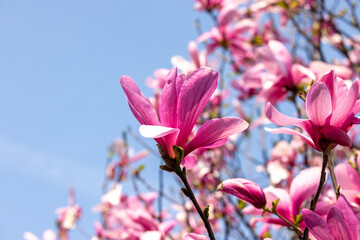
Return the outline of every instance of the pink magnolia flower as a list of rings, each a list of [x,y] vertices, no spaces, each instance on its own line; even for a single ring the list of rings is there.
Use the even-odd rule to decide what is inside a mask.
[[[218,27],[214,27],[208,32],[204,33],[196,40],[200,42],[204,41],[208,41],[207,46],[207,53],[210,54],[217,48],[220,47],[227,48],[235,58],[239,57],[243,58],[247,52],[251,50],[251,45],[249,41],[256,29],[256,24],[253,20],[247,19],[243,19],[239,21],[233,26],[227,21],[224,21],[224,25],[219,25]]]
[[[218,190],[221,191],[231,194],[237,197],[242,200],[251,204],[255,207],[257,208],[261,208],[266,205],[266,200],[265,195],[262,189],[255,183],[249,180],[241,178],[236,178],[232,179],[229,179],[224,181],[218,186]]]
[[[124,194],[112,196],[110,197],[117,202],[110,203],[108,197],[102,199],[102,204],[96,207],[94,210],[102,212],[105,222],[104,227],[98,223],[95,224],[96,233],[99,238],[112,239],[131,239],[135,240],[150,239],[164,239],[171,229],[178,224],[176,220],[166,220],[159,223],[153,204],[158,195],[156,192],[145,193],[138,196],[127,196]],[[160,213],[164,220],[167,216],[166,210]]]
[[[149,138],[153,138],[171,158],[175,158],[175,154],[172,147],[175,145],[183,148],[185,156],[197,148],[213,148],[221,146],[226,142],[229,136],[243,131],[248,127],[248,123],[240,118],[230,117],[209,120],[199,128],[193,139],[188,143],[188,139],[195,125],[198,118],[217,86],[218,80],[218,72],[209,68],[201,68],[192,72],[185,80],[185,75],[177,75],[177,69],[173,68],[170,72],[167,78],[167,82],[163,89],[160,99],[159,112],[159,116],[150,101],[145,97],[136,84],[129,76],[121,76],[120,82],[127,97],[130,108],[134,115],[141,125],[139,129],[141,135]]]
[[[306,97],[306,111],[309,119],[299,119],[286,116],[275,109],[271,103],[267,103],[266,112],[267,118],[274,123],[281,126],[294,125],[301,128],[308,133],[309,137],[295,130],[287,128],[267,129],[270,133],[282,134],[280,133],[295,135],[299,136],[312,147],[320,152],[332,143],[334,148],[337,144],[344,146],[351,146],[351,140],[347,134],[353,124],[360,124],[360,119],[354,116],[360,111],[360,100],[357,100],[359,89],[359,80],[355,80],[348,88],[343,80],[335,76],[334,71],[330,71],[322,76],[310,89]]]
[[[309,230],[317,240],[335,240],[339,239],[354,240],[358,240],[360,237],[360,215],[356,216],[351,207],[344,196],[342,194],[338,199],[335,205],[330,208],[328,212],[326,220],[315,213],[307,209],[302,209],[302,215],[305,223]]]
[[[245,72],[242,79],[246,86],[251,89],[256,89],[260,88],[261,90],[257,98],[260,101],[268,101],[273,104],[284,99],[289,91],[296,91],[299,85],[308,83],[311,79],[315,79],[315,75],[310,70],[299,64],[293,64],[290,52],[289,52],[284,44],[275,40],[270,40],[266,45],[257,49],[258,55],[262,62],[257,64]],[[234,82],[233,85],[237,85]]]
[[[275,188],[270,186],[264,189],[264,193],[267,201],[266,205],[268,208],[272,208],[272,203],[278,199],[280,199],[277,206],[277,212],[282,216],[291,222],[295,223],[296,217],[300,212],[301,207],[305,202],[309,203],[308,201],[316,192],[318,187],[318,183],[320,176],[320,167],[311,167],[301,171],[293,180],[288,191],[282,188]],[[264,215],[262,215],[263,211],[261,209],[257,209],[253,206],[248,206],[242,210],[243,213],[249,215],[258,215],[263,216],[252,221],[257,222],[262,222],[280,225],[283,226],[288,226],[287,223],[282,220],[267,213]],[[319,207],[321,202],[317,206],[316,211],[322,210]],[[327,206],[324,202],[324,208]]]

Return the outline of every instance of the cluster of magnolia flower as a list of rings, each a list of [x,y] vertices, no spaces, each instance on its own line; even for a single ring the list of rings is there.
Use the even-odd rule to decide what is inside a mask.
[[[347,20],[347,14],[337,14],[337,10],[328,8],[324,1],[306,0],[293,1],[265,0],[246,1],[228,0],[196,0],[195,8],[209,15],[214,21],[214,27],[189,43],[189,61],[179,55],[172,58],[173,69],[159,69],[145,81],[154,91],[154,96],[148,99],[129,76],[121,76],[120,83],[126,96],[130,109],[140,125],[139,131],[141,136],[155,139],[163,163],[160,167],[168,178],[174,175],[182,187],[172,186],[171,194],[164,188],[156,188],[142,177],[143,167],[133,163],[147,156],[150,148],[134,153],[126,139],[116,140],[112,146],[106,172],[107,181],[101,203],[93,209],[101,214],[103,222],[95,223],[94,240],[107,239],[155,240],[178,239],[192,240],[219,239],[339,239],[360,240],[360,142],[356,126],[360,121],[356,116],[360,110],[359,89],[360,57],[360,42],[356,37],[342,32],[336,18]],[[67,233],[82,214],[74,202],[61,211],[58,223],[60,240],[68,239]],[[334,52],[341,51],[343,58],[326,63],[323,48],[324,43],[334,46]],[[122,186],[123,181],[133,181],[136,194],[128,196]],[[311,31],[297,20],[302,14],[311,16]],[[293,113],[287,108],[286,112],[297,117],[286,116],[276,109],[280,106],[288,106],[297,111]],[[354,20],[352,27],[360,34],[360,26],[355,15],[351,15]],[[43,234],[45,240],[56,239],[55,233],[47,231]],[[39,239],[27,232],[24,236],[27,240]],[[139,192],[139,184],[148,189],[148,193]],[[293,27],[299,36],[289,36]],[[266,128],[270,122],[281,128]],[[204,44],[203,51],[199,52],[200,44]],[[229,118],[228,113],[238,116]],[[322,11],[314,11],[318,6]]]

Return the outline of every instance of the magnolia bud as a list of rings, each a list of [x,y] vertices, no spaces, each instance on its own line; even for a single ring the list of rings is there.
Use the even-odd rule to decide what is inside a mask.
[[[260,209],[261,208],[266,205],[266,198],[264,193],[262,189],[255,183],[249,180],[240,178],[235,178],[233,179],[229,179],[224,181],[219,185],[217,189],[218,191],[222,191],[233,195],[237,197],[242,200],[251,204],[255,207]]]

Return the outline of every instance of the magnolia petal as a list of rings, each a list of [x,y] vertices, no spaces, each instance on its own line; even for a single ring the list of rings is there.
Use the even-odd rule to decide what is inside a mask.
[[[256,49],[257,54],[259,55],[268,72],[275,75],[280,75],[283,73],[284,69],[282,69],[281,65],[282,64],[277,61],[269,47],[266,45]]]
[[[292,129],[286,128],[279,128],[273,129],[265,127],[265,130],[271,133],[278,134],[288,134],[298,136],[302,138],[302,140],[303,140],[313,148],[319,151],[321,151],[321,150],[317,148],[312,140],[308,137],[299,132],[296,131]]]
[[[356,101],[353,107],[352,111],[355,116],[360,110],[360,99],[359,99],[357,100]]]
[[[307,95],[306,100],[306,111],[310,120],[316,125],[321,126],[325,125],[326,120],[328,117],[332,112],[331,96],[327,86],[324,83],[320,82],[316,82],[310,89]]]
[[[277,212],[282,216],[291,221],[292,208],[291,199],[289,195],[288,191],[285,190],[281,188],[275,188],[271,186],[270,186],[264,189],[264,191],[267,202],[267,207],[272,208],[272,202],[274,202],[278,199],[280,199],[277,206]]]
[[[225,5],[219,12],[217,19],[218,25],[220,27],[224,27],[230,23],[230,22],[234,20],[234,16],[235,18],[237,14],[237,10],[233,5],[227,6],[229,5]]]
[[[311,63],[310,61],[309,67],[319,76],[323,74],[332,69],[333,69],[337,76],[343,79],[350,79],[353,73],[353,71],[349,68],[344,66],[336,65],[331,65],[321,61],[312,61]]]
[[[327,215],[327,224],[330,231],[333,237],[337,240],[347,240],[354,239],[351,232],[347,222],[346,221],[343,214],[338,208],[334,207],[331,207]]]
[[[200,68],[201,66],[199,55],[197,44],[195,41],[190,41],[188,45],[188,49],[190,57],[196,68]]]
[[[159,224],[159,229],[162,235],[165,236],[169,233],[168,232],[176,226],[178,222],[175,220],[168,220],[170,221],[163,222]]]
[[[217,148],[224,145],[228,140],[228,138],[225,138],[218,140],[207,145],[201,147],[201,149],[206,149]]]
[[[280,126],[284,126],[293,125],[302,126],[302,123],[307,120],[305,119],[300,119],[287,116],[278,111],[269,101],[266,106],[265,114],[268,119],[275,124]]]
[[[228,179],[224,181],[218,186],[217,190],[220,191],[233,195],[242,200],[251,204],[255,207],[259,209],[260,209],[266,205],[267,200],[263,191],[260,186],[259,186],[255,183],[249,180],[241,178],[234,178],[232,179]]]
[[[346,132],[339,128],[331,126],[327,126],[327,127],[322,128],[318,135],[318,139],[316,141],[316,145],[319,147],[327,147],[325,146],[321,146],[322,142],[329,143],[327,142],[338,144],[344,146],[351,146],[352,144],[352,142]],[[323,138],[327,139],[324,142]]]
[[[161,126],[145,125],[141,125],[139,128],[139,131],[142,136],[148,138],[158,138],[163,137],[172,133],[177,132],[180,130],[176,128],[165,127]]]
[[[233,28],[232,34],[238,37],[239,37],[239,34],[243,33],[254,34],[252,33],[256,30],[257,24],[256,22],[248,18],[245,18],[239,21],[234,25],[234,30]]]
[[[318,187],[321,174],[321,168],[319,167],[313,167],[302,170],[295,178],[294,178],[291,184],[290,189],[290,197],[292,201],[293,209],[293,216],[294,216],[298,215],[302,204],[305,200],[309,198],[316,193]]]
[[[359,232],[360,228],[358,220],[356,216],[351,207],[346,199],[343,195],[341,195],[336,202],[336,206],[335,204],[334,208],[337,208],[342,214],[344,218],[344,219],[348,226],[353,238],[351,239],[358,239]]]
[[[225,143],[224,141],[220,141],[218,140],[226,139],[230,136],[241,132],[248,128],[249,124],[244,120],[239,118],[233,117],[225,117],[227,118],[213,119],[208,121],[200,127],[195,136],[186,146],[184,150],[186,155],[198,148],[205,147],[209,148],[210,143],[214,147],[218,147]]]
[[[297,86],[301,83],[305,84],[309,84],[311,80],[315,80],[316,78],[315,74],[308,68],[305,67],[299,64],[293,64],[291,68],[291,74],[295,85]]]
[[[331,126],[342,127],[343,124],[345,119],[347,118],[349,114],[351,114],[359,93],[359,81],[357,78],[352,84],[349,90],[343,100],[341,104],[339,104],[337,108],[333,111],[330,122]]]
[[[159,121],[157,113],[149,99],[145,97],[138,87],[136,83],[128,76],[121,76],[120,83],[127,97],[129,106],[135,117],[141,124],[146,125],[160,125],[160,121]]]
[[[177,146],[185,146],[187,140],[199,116],[215,90],[217,86],[218,80],[218,74],[216,71],[209,68],[200,68],[191,73],[187,79],[182,83],[181,89],[179,93],[178,106],[178,128],[181,130],[177,140]]]
[[[325,220],[321,217],[315,213],[307,209],[303,209],[302,212],[302,216],[305,223],[309,230],[314,236],[317,240],[334,240]]]
[[[356,190],[360,192],[360,177],[356,170],[349,164],[347,163],[339,163],[334,169],[334,170],[337,181],[341,187],[341,189],[351,189]]]
[[[161,93],[159,108],[159,117],[161,122],[163,126],[176,128],[177,126],[177,100],[178,100],[176,92],[176,90],[177,68],[174,68],[168,73],[167,77],[167,81]]]
[[[292,59],[291,55],[285,45],[279,41],[274,40],[270,40],[268,43],[268,45],[274,55],[275,58],[278,62],[285,77],[289,75],[292,64]]]
[[[194,166],[196,162],[196,158],[193,156],[189,155],[187,156],[183,159],[181,163],[186,169],[190,169],[194,167],[192,166]]]

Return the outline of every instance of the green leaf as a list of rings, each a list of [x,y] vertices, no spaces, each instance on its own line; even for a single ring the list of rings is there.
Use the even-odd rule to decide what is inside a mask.
[[[237,203],[237,207],[240,209],[241,209],[245,208],[246,204],[245,202],[239,199]]]
[[[272,203],[272,210],[276,212],[278,203],[279,203],[280,199],[279,197],[278,199],[277,199],[273,202]]]

